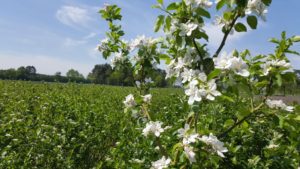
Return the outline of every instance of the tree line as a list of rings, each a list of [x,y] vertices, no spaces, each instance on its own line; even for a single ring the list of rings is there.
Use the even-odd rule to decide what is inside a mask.
[[[68,71],[64,77],[61,72],[57,72],[53,75],[49,75],[37,73],[37,69],[33,66],[22,66],[16,69],[12,68],[4,70],[0,70],[0,79],[15,80],[35,81],[54,82],[60,82],[65,83],[69,82],[84,83],[89,83],[110,85],[127,86],[135,86],[135,76],[132,72],[130,65],[126,66],[123,66],[119,68],[113,68],[108,64],[97,64],[88,75],[89,76],[85,77],[78,71],[73,69],[68,70]],[[150,75],[153,81],[155,86],[162,87],[166,87],[171,86],[171,82],[165,79],[166,74],[164,70],[160,69],[155,69]]]

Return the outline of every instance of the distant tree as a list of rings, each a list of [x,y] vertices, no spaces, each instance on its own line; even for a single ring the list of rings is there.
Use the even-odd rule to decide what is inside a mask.
[[[109,78],[112,72],[112,67],[108,64],[97,64],[99,65],[95,65],[91,73],[89,73],[88,78],[90,80],[94,83],[101,84],[109,84]]]
[[[70,69],[66,74],[67,77],[73,79],[84,79],[84,76],[77,71],[78,70]]]
[[[27,73],[31,75],[37,74],[36,73],[36,68],[33,66],[26,66],[26,68],[25,68]]]

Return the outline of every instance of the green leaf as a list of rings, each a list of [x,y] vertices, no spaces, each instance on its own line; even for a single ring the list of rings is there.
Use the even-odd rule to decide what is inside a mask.
[[[272,0],[262,0],[262,1],[265,5],[270,6],[270,5],[272,2]]]
[[[210,18],[211,17],[209,12],[202,8],[198,8],[196,11],[197,14],[203,16],[207,18]]]
[[[221,72],[221,70],[219,69],[215,69],[208,75],[207,79],[210,80],[218,76]]]
[[[239,22],[240,23],[237,23],[234,27],[237,32],[246,32],[247,30],[246,26],[243,24]]]
[[[164,31],[169,31],[171,26],[171,17],[169,16],[167,16],[165,20]]]
[[[248,16],[247,18],[247,22],[249,26],[253,29],[256,29],[257,27],[257,22],[258,24],[256,16]]]
[[[230,97],[223,94],[220,96],[219,96],[221,99],[226,100],[233,103],[235,102],[233,98]]]
[[[163,4],[163,0],[157,0],[158,3],[162,5]]]
[[[275,43],[276,44],[280,44],[280,41],[279,40],[275,38],[271,38],[270,40],[269,38],[269,42]]]
[[[154,30],[156,32],[159,30],[164,21],[164,15],[159,15],[156,21],[156,22]]]
[[[227,0],[221,0],[217,3],[216,8],[218,10],[219,10],[225,5],[226,1]]]
[[[233,126],[235,122],[233,121],[235,120],[229,119],[225,121],[224,126],[225,128]]]
[[[166,9],[169,10],[177,10],[178,6],[177,3],[174,2],[174,3],[169,4]]]

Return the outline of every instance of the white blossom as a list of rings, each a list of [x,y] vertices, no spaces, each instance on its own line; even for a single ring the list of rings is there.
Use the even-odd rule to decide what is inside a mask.
[[[184,151],[190,162],[191,163],[196,162],[196,161],[195,154],[196,156],[195,152],[194,152],[192,147],[190,146],[184,146]]]
[[[130,95],[126,96],[125,101],[123,101],[123,102],[125,106],[125,107],[130,108],[135,106],[136,104],[135,99],[134,101],[134,96],[132,94],[128,94]]]
[[[268,99],[267,98],[266,103],[270,108],[279,109],[285,110],[291,112],[293,112],[294,108],[295,107],[289,106],[288,106],[281,100],[272,100]]]
[[[244,77],[248,77],[250,74],[248,70],[248,66],[244,60],[240,57],[233,57],[230,59],[231,63],[231,67],[230,65],[231,71],[232,69],[235,73]]]
[[[182,23],[179,25],[180,31],[179,36],[191,36],[192,32],[196,29],[197,29],[198,25],[197,24],[188,22],[189,23]]]
[[[214,3],[208,0],[195,0],[195,2],[198,6],[202,6],[206,8],[210,8],[213,4]]]
[[[121,52],[117,53],[116,52],[115,56],[111,61],[111,66],[114,67],[116,66],[116,64],[121,62],[121,64],[124,60],[124,58]]]
[[[143,101],[147,103],[151,103],[150,102],[152,98],[152,95],[150,94],[146,94],[148,95],[142,96],[143,97]]]
[[[152,162],[152,166],[151,169],[163,169],[168,167],[171,162],[171,159],[170,158],[166,158],[164,155],[162,158],[154,162]]]
[[[152,79],[151,78],[150,76],[149,78],[145,78],[145,83],[148,84],[153,83]]]
[[[139,81],[135,81],[136,86],[139,88],[141,87],[141,82]]]
[[[263,20],[267,19],[265,17],[265,13],[266,15],[268,11],[266,5],[260,0],[249,0],[247,6],[245,13],[248,15],[253,14],[253,13],[257,15],[262,17]]]
[[[218,91],[217,90],[217,86],[214,79],[210,80],[207,84],[207,87],[205,91],[206,95],[206,99],[211,100],[215,100],[216,95],[217,96],[219,96],[222,94]]]
[[[197,85],[198,83],[198,81],[197,80],[193,80],[189,83],[189,87],[185,90],[185,94],[188,96],[189,96],[188,104],[192,105],[195,101],[201,102],[200,101],[202,100],[202,96],[206,95],[205,94],[205,90],[201,89],[199,89]]]
[[[275,59],[276,60],[271,59],[270,61],[270,59],[266,61],[264,65],[263,63],[261,66],[263,70],[263,75],[265,75],[265,76],[269,74],[269,73],[272,69],[272,68],[276,67],[279,68],[290,69],[292,67],[290,63],[288,62],[285,61],[287,60],[283,60]]]
[[[145,47],[149,47],[151,46],[157,42],[157,39],[150,38],[146,38],[146,36],[144,35],[140,36],[139,36],[130,43],[130,47],[132,51],[133,50],[137,48]]]
[[[228,152],[228,150],[225,146],[224,148],[224,143],[218,140],[216,136],[214,136],[211,132],[209,136],[202,136],[199,140],[207,144],[212,146],[212,148],[216,151],[219,156],[223,158],[225,157],[223,153]]]
[[[234,57],[231,52],[231,54],[227,55],[226,52],[223,52],[220,57],[216,58],[213,59],[215,66],[215,68],[223,70],[230,70],[237,74],[241,76],[248,77],[250,74],[248,70],[248,66],[244,60],[240,57]]]
[[[159,137],[162,132],[164,132],[164,128],[162,128],[162,122],[158,121],[152,122],[154,121],[151,121],[147,123],[145,128],[143,130],[143,134],[144,136],[148,136],[149,134],[153,134],[157,137]]]

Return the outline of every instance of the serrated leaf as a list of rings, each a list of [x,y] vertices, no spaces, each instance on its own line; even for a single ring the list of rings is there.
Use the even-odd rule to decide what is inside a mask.
[[[202,8],[198,8],[196,11],[197,14],[203,16],[207,18],[210,18],[211,17],[209,12]]]
[[[156,21],[154,31],[157,32],[160,28],[164,21],[164,15],[159,15]]]
[[[218,10],[219,10],[225,5],[226,1],[227,0],[221,0],[217,3],[216,8]]]
[[[238,22],[240,23],[235,24],[235,26],[234,27],[237,32],[246,32],[247,30],[246,26],[242,23]]]
[[[218,76],[221,72],[221,70],[219,69],[214,69],[207,77],[208,80],[210,80]]]
[[[166,9],[169,10],[176,10],[178,7],[177,3],[174,2],[174,3],[169,4]]]
[[[256,16],[248,16],[247,18],[247,22],[249,26],[253,29],[256,29],[257,27],[257,22],[258,24]]]
[[[167,16],[165,20],[164,31],[169,31],[171,26],[171,17],[169,16]]]

